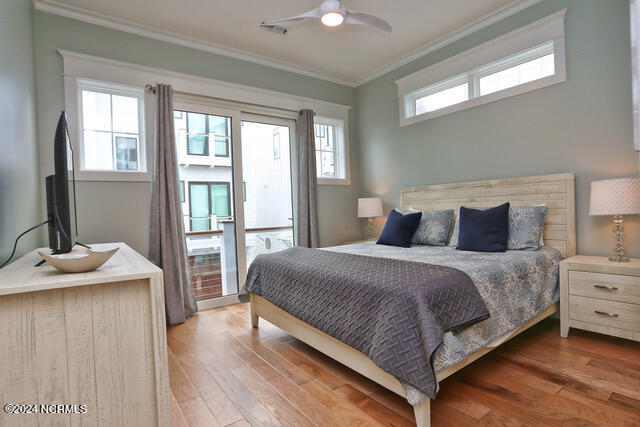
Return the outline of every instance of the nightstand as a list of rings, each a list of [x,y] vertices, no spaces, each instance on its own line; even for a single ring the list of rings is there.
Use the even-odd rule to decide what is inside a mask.
[[[629,262],[611,262],[606,257],[584,256],[576,256],[560,261],[560,300],[561,336],[566,338],[571,327],[592,331],[619,337],[640,341],[640,260],[634,258]]]

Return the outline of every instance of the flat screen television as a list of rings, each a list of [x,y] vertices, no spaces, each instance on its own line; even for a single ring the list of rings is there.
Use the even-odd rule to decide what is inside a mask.
[[[70,143],[66,114],[63,110],[58,121],[54,139],[54,160],[55,170],[54,175],[46,176],[46,193],[49,245],[54,254],[66,253],[70,251],[77,242],[77,225],[73,149]],[[71,171],[71,179],[68,178]]]

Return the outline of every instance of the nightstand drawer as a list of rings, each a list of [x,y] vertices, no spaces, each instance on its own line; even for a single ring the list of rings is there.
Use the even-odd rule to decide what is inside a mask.
[[[569,271],[569,294],[636,304],[640,304],[640,277],[610,274],[597,273],[578,271]]]
[[[569,318],[571,319],[612,327],[634,331],[640,331],[640,305],[578,296],[572,296],[569,301]]]

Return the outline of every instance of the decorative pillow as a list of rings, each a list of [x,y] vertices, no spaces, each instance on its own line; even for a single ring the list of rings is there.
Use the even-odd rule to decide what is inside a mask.
[[[459,229],[457,249],[462,250],[484,252],[504,252],[507,248],[509,233],[509,202],[499,206],[483,210],[461,207],[459,213]]]
[[[404,215],[392,209],[383,230],[377,242],[379,244],[403,247],[411,247],[411,239],[419,225],[422,214],[421,212],[411,213]]]
[[[455,214],[454,226],[453,224],[453,229],[450,236],[448,246],[451,246],[456,247],[458,243],[459,227],[459,217],[460,219],[459,208],[456,216]]]
[[[537,250],[541,243],[541,238],[547,211],[547,207],[543,205],[538,206],[514,206],[509,208],[509,237],[507,249],[524,250]]]
[[[540,213],[537,211],[544,209],[544,215],[542,219],[542,226],[544,225],[547,209],[545,204],[540,204],[542,205],[519,207],[510,207],[509,215],[510,217],[510,231],[511,229],[512,221],[517,228],[518,225],[523,226],[517,221],[513,221],[513,217],[518,214],[513,209],[522,208],[537,208],[536,217]],[[448,246],[456,247],[458,243],[459,227],[459,211],[455,218],[448,244]],[[523,240],[518,239],[518,243],[509,243],[507,249],[515,249],[520,245],[519,249],[526,249],[524,244],[519,243]],[[537,249],[544,245],[543,235],[541,230],[538,245],[534,248],[531,244],[531,249]],[[487,208],[477,208],[483,210]],[[510,235],[511,237],[511,230]]]
[[[418,227],[412,238],[411,243],[421,245],[444,246],[448,237],[454,213],[453,209],[448,210],[422,211],[422,216]],[[409,210],[399,209],[395,210],[404,215],[411,213],[421,212],[410,208]]]

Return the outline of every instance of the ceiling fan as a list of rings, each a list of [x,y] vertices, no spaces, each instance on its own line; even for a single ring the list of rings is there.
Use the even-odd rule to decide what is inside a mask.
[[[342,5],[341,0],[324,0],[318,7],[302,14],[296,16],[264,22],[260,24],[261,28],[279,33],[285,36],[287,29],[280,24],[294,23],[309,18],[320,19],[323,24],[330,27],[335,27],[344,23],[349,24],[367,25],[380,30],[388,32],[392,31],[391,25],[383,19],[370,14],[348,10]]]

